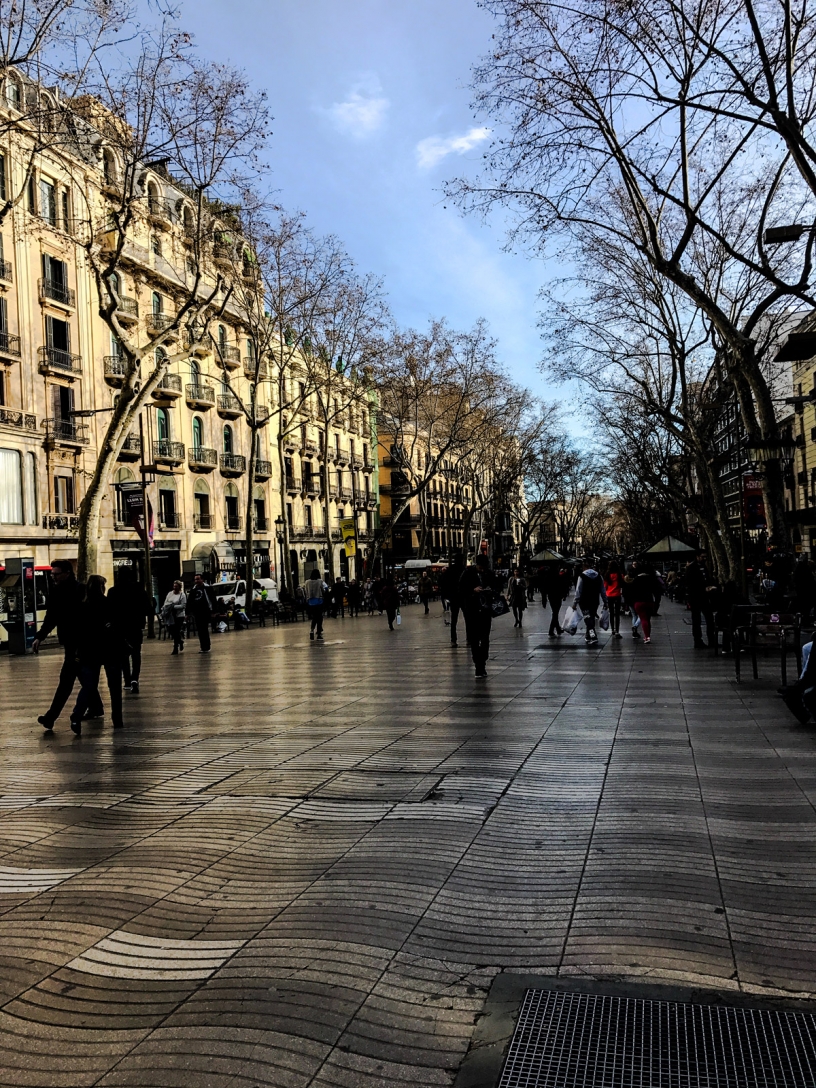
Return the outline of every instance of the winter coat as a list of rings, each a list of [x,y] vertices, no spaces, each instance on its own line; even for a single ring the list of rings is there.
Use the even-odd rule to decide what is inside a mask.
[[[475,566],[469,566],[464,569],[459,581],[460,603],[463,612],[472,614],[476,613],[481,609],[483,601],[492,599],[499,591],[496,576],[488,570],[483,570]],[[481,592],[476,592],[477,588],[481,588]]]
[[[652,572],[642,571],[627,577],[624,582],[623,599],[628,606],[633,606],[637,604],[654,604],[660,595],[660,587],[656,577]]]
[[[519,608],[523,610],[527,607],[527,582],[522,578],[516,579],[511,577],[508,583],[507,591],[508,603],[513,607]]]
[[[623,576],[619,573],[613,572],[604,577],[604,585],[607,598],[620,598],[623,588]]]
[[[63,646],[70,649],[75,645],[79,608],[85,596],[85,585],[72,576],[61,584],[53,584],[50,588],[46,613],[42,626],[36,636],[38,640],[43,640],[56,628],[58,639]]]
[[[186,613],[187,596],[184,591],[176,593],[171,590],[166,597],[162,609],[162,614],[167,622],[176,622],[184,618]]]
[[[579,606],[584,613],[593,613],[597,610],[600,600],[606,601],[606,593],[603,582],[597,571],[587,568],[579,577],[574,598],[573,607]]]
[[[124,655],[124,643],[121,637],[114,604],[106,596],[96,595],[82,602],[78,609],[75,652],[77,661],[82,665],[94,667],[119,659]]]

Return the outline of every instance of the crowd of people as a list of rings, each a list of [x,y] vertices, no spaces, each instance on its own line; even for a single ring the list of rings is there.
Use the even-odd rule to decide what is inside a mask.
[[[309,621],[309,640],[323,641],[325,617],[355,618],[364,613],[385,615],[390,631],[401,624],[401,604],[417,599],[427,616],[432,599],[441,597],[452,646],[457,647],[463,623],[477,678],[486,678],[492,619],[512,611],[515,627],[523,627],[526,611],[539,591],[542,608],[550,610],[549,637],[555,639],[582,629],[587,645],[598,643],[598,627],[620,640],[622,624],[629,619],[631,638],[651,643],[653,622],[664,596],[687,604],[694,647],[717,646],[718,631],[723,633],[722,653],[731,652],[729,616],[736,605],[746,603],[735,582],[717,582],[702,553],[662,574],[641,558],[625,563],[612,558],[595,567],[589,560],[573,564],[549,563],[529,572],[492,570],[487,556],[480,554],[468,565],[456,558],[436,576],[423,569],[412,594],[390,573],[378,578],[352,579],[332,578],[314,569],[296,592]],[[92,575],[84,585],[76,581],[71,563],[58,559],[51,564],[52,584],[45,619],[33,645],[35,653],[48,635],[55,630],[65,653],[58,684],[50,707],[37,721],[50,732],[79,682],[79,691],[69,719],[73,732],[81,733],[82,721],[104,715],[98,685],[104,671],[111,704],[113,728],[122,728],[122,690],[138,695],[145,623],[157,613],[173,644],[172,655],[184,653],[185,636],[192,620],[202,654],[211,653],[211,630],[224,629],[219,610],[223,603],[199,573],[188,590],[177,580],[159,608],[126,569],[108,594],[104,577]],[[816,609],[816,569],[808,558],[789,566],[777,558],[769,559],[757,576],[756,592],[770,607],[795,606],[806,621]],[[816,657],[812,669],[816,689]]]

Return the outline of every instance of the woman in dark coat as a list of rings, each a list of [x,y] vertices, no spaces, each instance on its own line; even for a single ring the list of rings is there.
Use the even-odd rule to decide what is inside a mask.
[[[516,627],[521,627],[524,612],[527,606],[527,584],[518,568],[514,568],[507,589],[507,598],[513,612]]]
[[[393,575],[388,574],[382,586],[379,599],[383,609],[385,610],[388,618],[389,629],[393,630],[396,617],[400,602],[399,592],[394,583]]]

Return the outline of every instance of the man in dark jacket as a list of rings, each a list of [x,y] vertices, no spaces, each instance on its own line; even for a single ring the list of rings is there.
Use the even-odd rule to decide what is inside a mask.
[[[141,662],[141,653],[145,621],[154,615],[154,603],[142,586],[137,583],[130,568],[121,570],[116,583],[107,596],[116,618],[124,645],[123,668],[125,687],[135,694],[139,693],[139,685]]]
[[[598,642],[595,628],[598,608],[602,600],[606,606],[606,595],[603,580],[598,572],[586,561],[581,564],[581,573],[577,583],[573,607],[580,607],[585,623],[586,628],[585,641],[589,644]]]
[[[715,629],[713,612],[714,594],[717,589],[717,584],[707,568],[705,553],[699,552],[694,560],[687,564],[685,575],[685,584],[686,598],[692,614],[692,633],[695,648],[707,648],[707,643],[703,640],[701,624],[701,618],[705,618],[707,636],[711,637]]]
[[[451,644],[454,648],[458,645],[457,636],[457,627],[460,610],[460,593],[459,584],[463,569],[461,557],[456,556],[450,565],[442,574],[440,580],[440,593],[444,600],[448,602],[450,613],[450,630]]]
[[[200,644],[200,653],[209,653],[211,649],[211,638],[210,631],[213,614],[215,610],[215,596],[210,586],[205,582],[202,574],[196,573],[194,577],[194,583],[187,597],[187,610],[193,615]],[[247,588],[247,595],[251,593],[253,589]]]
[[[464,569],[459,582],[460,605],[465,619],[466,629],[477,678],[487,678],[486,663],[489,656],[489,644],[492,618],[492,614],[487,606],[498,594],[496,579],[490,570],[488,556],[478,553],[473,565]]]
[[[85,586],[76,580],[72,566],[67,560],[54,560],[51,565],[52,584],[45,618],[33,644],[34,654],[38,653],[42,641],[56,629],[58,639],[64,650],[64,657],[57,688],[48,711],[37,719],[46,731],[52,730],[71,694],[79,672],[76,656],[80,607],[85,597]],[[98,691],[87,708],[87,716],[91,718],[102,717],[104,710]]]

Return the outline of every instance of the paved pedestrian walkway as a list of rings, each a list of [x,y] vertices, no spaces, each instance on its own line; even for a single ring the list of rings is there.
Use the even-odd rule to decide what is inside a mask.
[[[147,644],[140,697],[127,697],[124,734],[95,721],[76,739],[63,718],[50,739],[35,724],[55,685],[60,658],[0,659],[3,722],[0,737],[0,1079],[1,1085],[364,1088],[451,1085],[489,988],[498,972],[616,976],[756,992],[806,994],[816,989],[816,731],[798,726],[774,694],[774,664],[764,665],[766,680],[734,685],[731,661],[693,650],[683,609],[666,603],[649,646],[602,637],[598,649],[566,637],[553,647],[537,602],[518,631],[507,618],[497,621],[488,681],[475,682],[465,646],[451,650],[437,604],[427,619],[419,607],[405,608],[403,626],[392,634],[381,617],[327,621],[325,644],[309,644],[305,624],[217,636],[210,656],[170,657],[167,643]]]

